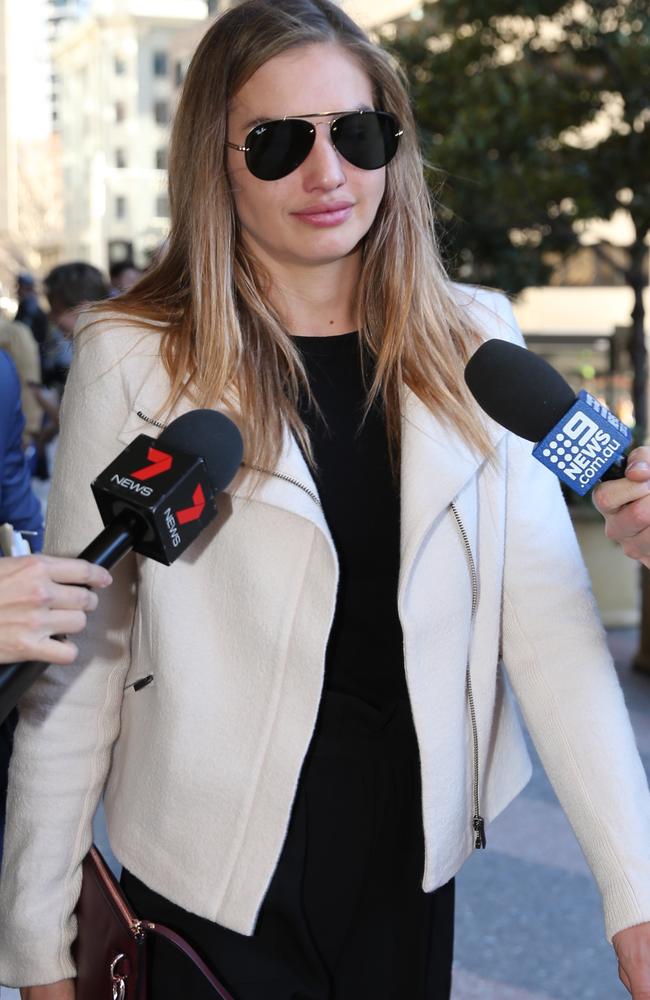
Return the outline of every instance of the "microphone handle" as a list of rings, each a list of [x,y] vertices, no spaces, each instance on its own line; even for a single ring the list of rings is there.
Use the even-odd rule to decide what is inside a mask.
[[[138,534],[145,526],[143,521],[131,512],[126,511],[110,523],[83,551],[79,557],[110,570],[115,566],[122,557],[130,551]],[[0,724],[2,724],[23,695],[50,664],[37,661],[0,665]]]

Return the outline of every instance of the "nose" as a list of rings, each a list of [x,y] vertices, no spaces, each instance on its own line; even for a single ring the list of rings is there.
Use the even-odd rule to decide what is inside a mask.
[[[316,135],[313,146],[303,166],[304,170],[304,183],[307,190],[321,189],[328,190],[333,190],[343,185],[346,179],[342,158],[333,145],[331,139],[329,122],[317,122],[316,127]]]

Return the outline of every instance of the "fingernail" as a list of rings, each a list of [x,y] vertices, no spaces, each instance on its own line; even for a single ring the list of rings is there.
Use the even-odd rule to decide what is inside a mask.
[[[639,470],[646,472],[650,470],[650,466],[646,462],[642,461],[634,461],[626,466],[626,471]]]
[[[112,582],[112,576],[106,571],[103,572],[101,586],[105,587],[109,586]]]

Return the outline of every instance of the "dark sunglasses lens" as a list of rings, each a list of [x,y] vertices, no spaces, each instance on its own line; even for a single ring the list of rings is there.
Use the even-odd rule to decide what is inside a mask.
[[[339,153],[352,164],[363,169],[372,170],[385,166],[394,156],[397,150],[399,139],[396,119],[390,113],[380,112],[350,113],[340,117],[332,124],[332,140]]]
[[[259,125],[250,132],[246,140],[247,147],[246,162],[251,173],[259,179],[270,181],[279,179],[291,173],[306,159],[314,143],[315,129],[309,122],[297,119],[288,119],[269,122]]]

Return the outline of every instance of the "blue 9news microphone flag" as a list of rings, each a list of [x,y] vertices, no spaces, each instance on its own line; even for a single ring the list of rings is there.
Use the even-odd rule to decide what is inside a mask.
[[[573,406],[537,445],[533,450],[533,455],[571,489],[580,495],[584,495],[598,482],[626,451],[632,442],[632,432],[606,407],[585,390],[581,390]]]
[[[482,344],[468,362],[465,371],[467,385],[482,409],[498,423],[514,433],[535,443],[532,454],[568,487],[579,495],[585,495],[598,481],[623,477],[625,469],[625,453],[633,441],[631,431],[601,401],[582,389],[577,396],[562,376],[542,358],[520,346],[493,338]]]

